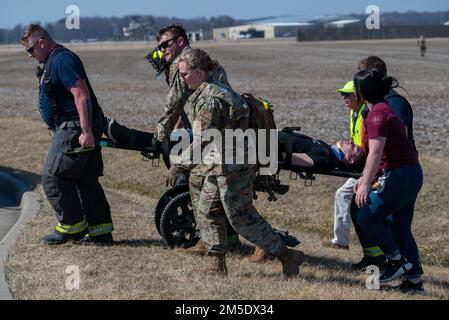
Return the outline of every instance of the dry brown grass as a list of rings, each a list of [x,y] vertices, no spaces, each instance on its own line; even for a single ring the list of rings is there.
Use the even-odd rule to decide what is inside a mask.
[[[43,201],[40,213],[23,231],[7,260],[7,278],[14,296],[21,299],[414,299],[391,291],[369,291],[364,286],[367,275],[349,272],[349,264],[361,257],[360,248],[354,236],[349,253],[320,247],[319,240],[332,234],[332,211],[334,192],[345,180],[340,178],[319,176],[312,187],[304,187],[302,180],[288,182],[288,174],[283,174],[283,181],[290,183],[290,192],[275,203],[269,203],[262,194],[255,204],[275,227],[288,230],[302,241],[300,247],[309,257],[298,277],[291,281],[282,281],[280,264],[276,262],[254,265],[244,259],[245,254],[231,253],[228,262],[229,276],[227,280],[205,275],[199,271],[204,260],[198,257],[191,257],[164,247],[153,223],[153,212],[156,201],[165,189],[163,168],[153,168],[136,152],[106,149],[103,153],[105,162],[105,176],[102,180],[112,207],[117,245],[103,249],[92,246],[81,247],[70,244],[50,249],[40,242],[41,235],[52,230],[55,220],[47,201]],[[449,252],[447,248],[449,219],[449,162],[446,108],[449,95],[445,85],[449,79],[449,67],[443,62],[447,57],[448,46],[441,40],[429,40],[429,54],[423,59],[419,59],[414,41],[399,41],[392,47],[390,42],[295,43],[291,42],[204,44],[208,51],[225,65],[232,85],[240,92],[250,91],[268,98],[275,104],[279,126],[302,125],[304,133],[330,141],[347,135],[347,115],[334,91],[352,76],[356,61],[369,54],[379,54],[388,61],[391,73],[403,81],[415,111],[415,132],[425,174],[425,184],[419,196],[415,212],[414,231],[424,263],[426,288],[430,294],[423,299],[449,299]],[[0,165],[14,171],[32,184],[36,181],[50,139],[35,107],[36,83],[32,76],[33,62],[25,60],[25,53],[0,50],[0,71],[8,76],[0,79],[0,104],[3,113],[0,122]],[[164,82],[152,80],[149,68],[141,57],[146,51],[142,46],[125,50],[78,50],[85,63],[92,83],[106,113],[138,128],[151,130],[157,120],[166,90]],[[68,265],[79,265],[81,278],[80,290],[68,291],[64,284],[69,275],[64,272]],[[41,185],[36,190],[43,195]]]

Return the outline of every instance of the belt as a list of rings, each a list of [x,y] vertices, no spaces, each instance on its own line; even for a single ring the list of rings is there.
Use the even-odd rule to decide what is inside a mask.
[[[60,129],[69,128],[73,128],[80,127],[80,121],[78,120],[74,120],[70,121],[65,121],[59,124],[58,128]]]

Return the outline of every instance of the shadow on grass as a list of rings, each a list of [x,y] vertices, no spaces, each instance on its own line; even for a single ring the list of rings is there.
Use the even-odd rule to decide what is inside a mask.
[[[323,267],[331,271],[346,271],[348,275],[334,274],[330,275],[327,279],[327,281],[339,284],[360,287],[364,287],[366,284],[358,279],[354,278],[354,274],[361,273],[365,273],[362,271],[355,271],[350,269],[349,263],[338,259],[320,256],[307,256],[305,263],[311,266]],[[431,277],[424,277],[424,287],[427,284],[438,287],[445,290],[449,290],[449,282]],[[307,273],[301,274],[301,267],[299,277],[300,277],[308,281],[321,281],[321,279],[312,273]],[[392,292],[399,292],[395,285],[389,284],[381,286],[381,291]],[[447,295],[437,294],[426,295],[432,298],[443,299],[447,299]],[[367,278],[370,274],[366,273]]]
[[[127,240],[122,240],[114,241],[114,245],[119,246],[142,247],[151,247],[151,246],[174,250],[181,248],[181,247],[170,246],[165,243],[163,239],[131,239]],[[229,251],[230,254],[244,257],[252,255],[254,250],[254,246],[249,245],[245,244],[242,244],[235,248],[231,248]]]
[[[439,287],[444,290],[447,291],[449,290],[449,283],[445,281],[434,279],[424,278],[423,281],[426,292],[424,295],[420,294],[404,293],[403,292],[404,296],[409,296],[411,295],[417,297],[429,298],[433,298],[443,300],[447,300],[448,294],[429,293],[426,288],[427,285],[430,285]],[[399,288],[399,286],[398,282],[394,284],[388,284],[381,286],[381,291],[388,292],[396,292],[396,293],[400,292],[398,286]]]
[[[335,272],[347,271],[348,272],[347,276],[339,274],[332,274],[326,277],[326,281],[335,283],[346,286],[356,287],[360,287],[364,285],[360,280],[354,278],[354,273],[350,269],[348,262],[339,259],[331,258],[323,256],[312,256],[306,255],[305,258],[304,264],[300,267],[300,271],[298,277],[307,281],[316,282],[320,282],[324,280],[321,275],[317,275],[313,272],[303,271],[303,266],[307,265],[309,267],[319,267]],[[261,273],[257,273],[262,277],[271,278],[275,278],[280,277],[280,273],[272,272],[265,272]],[[242,277],[251,277],[252,272],[242,273]],[[278,262],[275,258],[273,261]]]
[[[252,255],[255,247],[247,244],[243,244],[243,243],[235,247],[231,247],[229,250],[229,254],[230,253],[233,255],[237,255],[242,257],[246,257]]]
[[[345,270],[351,271],[350,266],[350,265],[347,261],[339,260],[341,259],[332,258],[324,256],[306,256],[306,263],[310,265],[321,266],[327,269],[336,271]]]
[[[171,249],[170,248],[162,239],[130,239],[128,240],[124,240],[114,241],[114,245],[117,246],[141,247],[153,247],[151,246],[159,247],[167,249]]]

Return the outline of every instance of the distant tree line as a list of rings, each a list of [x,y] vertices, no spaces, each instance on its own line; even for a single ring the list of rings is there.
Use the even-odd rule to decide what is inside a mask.
[[[299,30],[297,36],[297,41],[345,40],[378,39],[411,38],[417,38],[422,35],[428,38],[433,37],[449,37],[449,26],[444,26],[443,23],[449,20],[449,10],[442,12],[413,12],[399,13],[395,12],[385,13],[380,12],[380,29],[376,30],[371,30],[367,29],[365,23],[367,15],[352,14],[348,17],[359,19],[360,23],[351,23],[339,28],[335,27],[329,27],[326,22],[318,23],[313,26]]]
[[[60,42],[69,42],[75,40],[85,41],[89,39],[95,39],[99,41],[103,41],[116,40],[114,41],[126,40],[122,31],[124,27],[128,27],[131,19],[143,25],[147,28],[149,37],[154,36],[161,27],[175,22],[182,23],[188,31],[195,31],[200,29],[204,32],[212,33],[213,28],[217,28],[238,25],[247,23],[247,20],[237,20],[228,16],[222,16],[207,18],[203,17],[190,19],[162,17],[157,17],[150,15],[141,15],[139,16],[125,16],[120,18],[114,17],[80,17],[80,30],[68,30],[66,27],[66,19],[61,19],[53,23],[48,23],[43,25],[56,40]],[[21,35],[26,27],[25,25],[18,25],[11,29],[0,29],[0,44],[5,44],[18,43]]]
[[[122,31],[133,20],[145,26],[149,38],[155,35],[161,26],[177,22],[182,23],[188,31],[202,30],[206,38],[210,38],[213,28],[221,28],[250,23],[252,20],[238,20],[228,16],[223,16],[207,18],[203,17],[188,19],[148,15],[119,17],[81,17],[80,30],[68,30],[65,25],[65,18],[53,23],[43,25],[58,42],[69,42],[74,40],[85,41],[89,39],[95,39],[99,41],[115,41],[126,40]],[[399,27],[415,26],[414,32],[424,27],[429,31],[428,36],[445,36],[445,28],[435,28],[449,20],[449,11],[433,12],[415,12],[411,11],[403,13],[394,12],[386,13],[381,12],[381,29],[384,33],[378,32],[376,37],[390,37],[393,32],[399,37],[403,34],[408,36],[408,31],[394,31],[408,29],[394,29]],[[363,27],[367,14],[350,14],[349,17],[361,19],[363,26],[353,26],[345,31],[329,31],[338,37],[348,38],[366,38],[363,34]],[[18,43],[20,37],[26,25],[18,25],[11,29],[0,29],[0,44]],[[312,29],[321,30],[315,37],[312,32],[307,30],[299,35],[309,40],[318,40],[334,36],[330,34],[325,36],[322,26],[318,25]],[[352,32],[347,31],[352,28]]]
[[[449,26],[425,25],[392,26],[382,26],[377,30],[368,30],[364,23],[362,24],[353,24],[340,28],[326,28],[322,26],[317,26],[299,30],[297,34],[297,41],[322,41],[345,40],[356,40],[379,39],[418,38],[422,35],[427,38],[438,37],[449,37]]]
[[[380,15],[380,21],[381,27],[384,26],[386,27],[391,26],[431,26],[442,25],[444,22],[449,21],[449,11],[429,12],[419,12],[411,11],[403,13],[395,12],[389,12],[383,13],[381,10]],[[349,16],[365,21],[367,15],[359,14],[352,14]]]

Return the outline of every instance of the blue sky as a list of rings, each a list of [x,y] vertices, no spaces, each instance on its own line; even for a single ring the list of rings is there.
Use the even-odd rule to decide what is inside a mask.
[[[321,15],[326,15],[354,13],[364,13],[367,5],[377,5],[382,12],[398,11],[402,12],[411,10],[418,11],[430,11],[449,10],[449,0],[443,0],[361,0],[309,0],[305,1],[291,0],[196,0],[165,0],[161,1],[141,0],[125,0],[121,1],[95,0],[42,0],[38,1],[20,0],[0,0],[0,28],[11,28],[20,23],[25,25],[37,21],[42,23],[51,22],[67,17],[65,12],[68,5],[76,5],[80,8],[81,16],[121,16],[131,14],[149,14],[157,16],[182,17],[184,18],[217,16],[222,15],[229,15],[235,18],[252,18],[283,15],[292,15],[297,16],[306,21]]]

